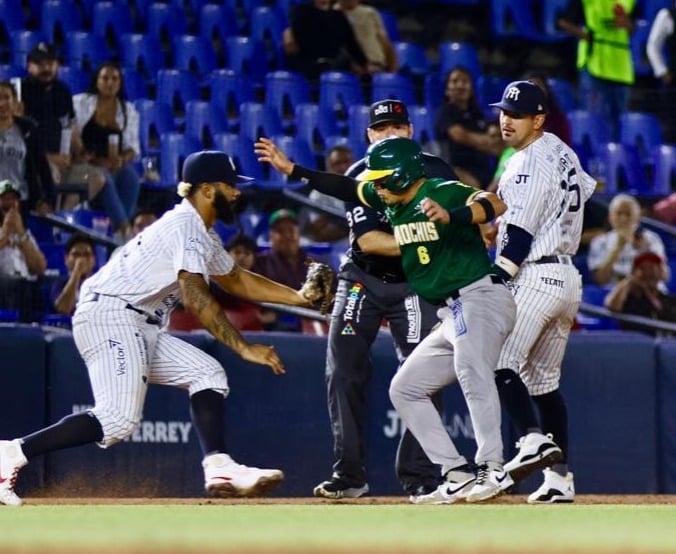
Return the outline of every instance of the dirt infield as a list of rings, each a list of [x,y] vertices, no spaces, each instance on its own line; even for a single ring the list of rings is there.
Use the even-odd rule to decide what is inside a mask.
[[[375,496],[356,499],[331,500],[307,497],[298,497],[290,498],[282,497],[216,499],[208,498],[124,498],[118,497],[112,498],[90,497],[25,497],[24,501],[26,505],[189,505],[255,505],[259,504],[270,505],[334,505],[338,504],[351,505],[385,505],[408,504],[408,497],[402,497],[386,496],[380,497]],[[576,495],[575,504],[582,505],[635,505],[676,504],[676,495]],[[507,505],[526,503],[526,495],[506,495],[486,503]],[[468,504],[458,503],[453,507],[460,507]]]

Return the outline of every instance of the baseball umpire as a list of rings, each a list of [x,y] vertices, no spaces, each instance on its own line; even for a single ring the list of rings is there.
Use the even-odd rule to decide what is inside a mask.
[[[570,330],[581,301],[582,279],[571,258],[578,251],[582,230],[584,205],[595,189],[596,181],[583,170],[576,154],[555,135],[543,131],[547,108],[545,93],[532,81],[515,81],[506,86],[501,101],[491,105],[500,109],[500,126],[504,142],[516,150],[499,181],[498,192],[509,208],[500,220],[495,269],[504,278],[510,281],[517,307],[517,319],[514,329],[505,343],[499,361],[496,379],[502,402],[521,436],[518,454],[504,466],[516,482],[535,469],[545,467],[543,485],[528,497],[528,503],[572,502],[574,498],[573,474],[568,471],[568,425],[566,405],[559,389],[561,365]],[[527,394],[533,398],[540,415],[539,424]]]
[[[237,175],[229,155],[216,151],[203,151],[188,155],[183,167],[183,181],[177,189],[184,200],[135,237],[99,271],[84,282],[73,320],[73,333],[76,345],[87,366],[95,403],[94,409],[66,417],[57,423],[20,439],[0,441],[0,503],[17,506],[23,503],[13,490],[19,470],[38,455],[61,449],[97,442],[104,449],[129,437],[139,424],[148,384],[161,384],[185,389],[189,393],[191,415],[203,452],[203,465],[206,491],[213,496],[256,496],[267,492],[282,481],[283,473],[276,469],[261,469],[238,464],[225,451],[223,398],[230,391],[224,368],[216,360],[197,348],[167,333],[164,328],[168,313],[179,299],[216,338],[248,361],[270,367],[274,374],[284,374],[284,366],[272,346],[248,343],[230,322],[209,290],[208,276],[227,291],[254,301],[266,301],[301,306],[310,304],[303,294],[239,267],[223,247],[213,227],[217,219],[230,219],[233,214],[233,204],[241,194],[238,184],[243,185],[252,179]]]

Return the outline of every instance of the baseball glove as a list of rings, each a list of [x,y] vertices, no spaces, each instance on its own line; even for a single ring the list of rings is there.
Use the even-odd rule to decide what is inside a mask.
[[[311,262],[308,266],[305,280],[300,289],[300,293],[312,304],[318,306],[320,313],[325,314],[327,313],[333,300],[333,290],[334,272],[326,263]]]

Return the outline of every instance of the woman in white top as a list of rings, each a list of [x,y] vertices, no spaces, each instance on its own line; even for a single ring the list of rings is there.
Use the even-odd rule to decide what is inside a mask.
[[[80,133],[86,158],[103,172],[106,184],[99,195],[104,208],[112,220],[114,228],[124,236],[129,233],[131,219],[136,210],[140,186],[140,179],[132,164],[140,151],[139,128],[139,116],[132,103],[125,101],[123,93],[123,82],[119,67],[107,61],[99,67],[87,92],[75,95],[73,99],[77,128]]]
[[[611,285],[630,274],[634,258],[641,252],[652,252],[660,256],[663,260],[667,259],[663,241],[656,232],[640,227],[641,208],[638,202],[634,197],[627,194],[617,194],[611,201],[609,207],[608,220],[611,226],[611,230],[592,239],[588,256],[588,266],[596,283],[600,285]],[[665,263],[664,270],[664,278],[668,280],[668,269]]]

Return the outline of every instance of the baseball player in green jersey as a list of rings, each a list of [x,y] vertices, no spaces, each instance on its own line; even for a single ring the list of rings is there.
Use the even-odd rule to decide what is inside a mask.
[[[325,174],[294,165],[269,139],[261,138],[254,146],[260,160],[324,193],[349,201],[357,201],[384,212],[390,220],[401,255],[404,272],[413,290],[426,300],[440,306],[441,324],[413,350],[393,379],[390,388],[390,397],[402,420],[418,441],[431,461],[441,466],[444,481],[435,492],[417,498],[419,503],[451,503],[463,498],[470,502],[484,501],[500,494],[514,483],[504,470],[500,404],[494,378],[494,372],[502,345],[514,325],[516,310],[513,298],[502,280],[491,273],[491,263],[478,226],[505,212],[507,206],[493,193],[482,191],[455,181],[426,177],[420,146],[415,141],[405,138],[389,138],[371,146],[366,155],[366,169],[355,180],[340,175],[328,181]],[[456,380],[460,383],[472,420],[478,447],[475,458],[479,471],[474,474],[463,456],[459,454],[429,396]]]

